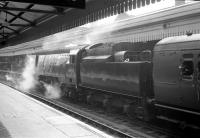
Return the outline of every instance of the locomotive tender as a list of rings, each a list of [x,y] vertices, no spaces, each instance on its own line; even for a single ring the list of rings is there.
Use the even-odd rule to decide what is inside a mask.
[[[113,43],[101,43],[93,45],[84,45],[73,47],[69,47],[63,50],[54,50],[35,52],[30,54],[35,58],[36,74],[38,80],[51,84],[55,83],[59,83],[62,91],[65,95],[74,99],[84,99],[87,103],[100,102],[105,108],[116,107],[123,110],[126,113],[130,115],[134,114],[137,117],[147,120],[153,119],[155,117],[179,123],[187,120],[187,123],[196,123],[200,118],[200,46],[200,34],[192,34],[194,35],[177,36],[166,38],[158,42],[157,41],[134,43],[129,42]],[[23,54],[13,56],[11,54],[8,56],[0,55],[0,67],[1,79],[9,74],[20,74],[23,72],[18,69],[25,66],[26,55],[21,55]],[[13,59],[18,60],[13,62]]]

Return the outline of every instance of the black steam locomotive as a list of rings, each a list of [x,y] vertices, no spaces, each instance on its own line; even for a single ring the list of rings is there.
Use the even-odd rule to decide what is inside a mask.
[[[187,124],[200,126],[198,122],[200,122],[200,78],[200,34],[194,34],[190,36],[177,36],[166,38],[160,41],[156,41],[135,43],[128,42],[112,43],[100,43],[93,45],[82,45],[73,47],[69,47],[63,50],[53,50],[34,52],[28,55],[34,57],[36,70],[36,74],[38,81],[50,84],[58,83],[64,95],[74,99],[82,99],[89,103],[98,102],[102,104],[105,108],[110,109],[114,107],[123,111],[123,112],[145,120],[150,120],[156,118],[168,120],[177,123],[182,123],[187,122]],[[0,69],[1,79],[6,79],[6,75],[12,75],[19,78],[27,56],[22,54],[18,55],[12,55],[12,51],[10,56],[0,55]]]

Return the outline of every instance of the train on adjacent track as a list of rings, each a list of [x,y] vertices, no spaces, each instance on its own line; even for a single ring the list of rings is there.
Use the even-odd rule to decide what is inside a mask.
[[[200,34],[168,37],[158,41],[154,41],[134,43],[129,42],[111,43],[100,43],[92,45],[81,45],[73,47],[68,47],[62,50],[51,50],[34,52],[28,55],[24,54],[12,55],[12,51],[10,56],[0,55],[0,78],[5,80],[7,75],[10,75],[18,80],[22,74],[27,56],[32,56],[34,59],[36,74],[38,82],[44,82],[50,84],[58,83],[64,95],[74,99],[86,101],[88,103],[98,102],[104,107],[109,110],[113,108],[119,109],[130,116],[134,116],[146,120],[158,118],[182,124],[186,123],[192,126],[200,126],[199,122],[200,116]]]

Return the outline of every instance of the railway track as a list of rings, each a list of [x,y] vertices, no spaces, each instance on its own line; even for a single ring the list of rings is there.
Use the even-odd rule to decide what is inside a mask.
[[[163,138],[171,138],[175,137],[177,138],[176,134],[163,128],[164,127],[156,126],[155,124],[151,124],[135,118],[133,119],[128,118],[126,115],[114,112],[107,112],[100,107],[95,106],[91,105],[87,106],[89,105],[81,103],[72,103],[65,99],[61,99],[61,100],[55,102],[59,102],[59,104],[63,104],[66,105],[66,103],[69,108],[74,108],[71,110],[77,109],[79,110],[77,112],[82,112],[80,113],[84,115],[104,123],[117,129],[123,132],[133,136],[136,134],[140,136],[138,137],[153,138],[158,138],[156,137]],[[79,109],[80,109],[82,110],[80,111]]]
[[[115,136],[120,137],[127,138],[144,137],[146,137],[141,135],[136,134],[133,136],[125,133],[108,125],[98,121],[99,120],[96,120],[92,119],[87,116],[83,115],[78,112],[77,112],[58,103],[52,101],[40,96],[30,93],[24,93],[26,94],[32,97],[57,109],[82,121],[99,128],[105,131],[110,133],[111,134],[115,134]],[[21,92],[23,93],[25,92]]]
[[[31,93],[20,91],[21,92],[38,100],[55,108],[88,124],[100,129],[105,132],[109,133],[115,137],[124,138],[149,138],[160,137],[165,138],[178,137],[173,134],[170,134],[170,132],[158,127],[154,126],[155,125],[150,125],[141,121],[135,120],[131,124],[129,119],[124,119],[122,115],[117,115],[113,113],[108,113],[110,114],[103,112],[100,108],[98,111],[92,107],[85,106],[84,104],[82,105],[77,104],[69,102],[64,99],[56,100],[48,99],[39,94]],[[10,85],[6,84],[7,85],[15,89],[17,89]]]

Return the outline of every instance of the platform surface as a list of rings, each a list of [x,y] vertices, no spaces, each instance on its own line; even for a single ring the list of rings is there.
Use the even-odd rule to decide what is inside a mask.
[[[15,90],[7,86],[0,83],[0,138],[112,138],[105,133],[94,128],[74,118],[52,108],[46,105]]]

